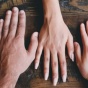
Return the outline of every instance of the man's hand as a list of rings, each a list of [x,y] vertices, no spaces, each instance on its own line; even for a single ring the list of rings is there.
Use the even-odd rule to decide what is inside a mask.
[[[14,7],[12,11],[7,11],[4,23],[3,20],[0,20],[0,88],[14,88],[18,78],[20,74],[24,72],[30,65],[34,59],[35,57],[36,50],[38,45],[38,39],[37,41],[38,33],[36,32],[34,33],[31,38],[30,44],[28,50],[25,49],[24,43],[24,39],[26,23],[26,19],[25,12],[22,10],[19,12],[18,8]]]
[[[53,84],[56,85],[58,81],[58,77],[59,65],[60,64],[61,71],[61,75],[64,83],[65,81],[66,83],[67,73],[67,67],[66,63],[65,50],[66,45],[68,49],[68,53],[70,57],[72,60],[73,62],[74,60],[74,51],[73,38],[68,28],[64,22],[62,17],[61,14],[59,5],[58,0],[43,0],[44,14],[44,23],[41,29],[39,36],[39,45],[38,45],[36,57],[35,62],[35,69],[37,69],[39,65],[41,55],[43,50],[44,50],[44,72],[45,80],[47,80],[49,75],[49,69],[50,57],[51,59],[52,70],[53,76]],[[59,58],[59,63],[58,61]]]
[[[81,36],[82,40],[83,48],[82,56],[81,54],[81,50],[80,46],[76,41],[74,44],[75,48],[76,62],[79,69],[83,77],[88,80],[88,20],[86,23],[86,31],[85,29],[85,25],[82,23],[80,27]]]

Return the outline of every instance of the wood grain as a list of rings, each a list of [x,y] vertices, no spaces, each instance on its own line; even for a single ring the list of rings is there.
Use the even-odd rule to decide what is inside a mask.
[[[67,81],[66,83],[62,83],[61,76],[56,87],[53,87],[52,82],[52,78],[51,76],[52,74],[50,69],[50,76],[48,81],[44,81],[43,76],[43,56],[42,54],[41,61],[41,62],[38,70],[34,70],[34,66],[32,63],[32,65],[26,72],[21,75],[18,82],[17,83],[16,88],[88,88],[88,81],[83,79],[80,74],[75,63],[71,62],[71,61],[68,56],[69,55],[66,55],[67,59],[68,69],[68,76]],[[31,34],[35,31],[40,31],[41,27],[43,23],[43,13],[42,4],[42,0],[0,0],[0,17],[3,17],[4,19],[5,12],[9,9],[10,9],[15,6],[16,6],[20,9],[24,9],[26,13],[27,17],[27,21],[26,25],[27,25],[25,37],[25,45],[27,49],[27,45],[28,46]],[[61,9],[63,17],[65,22],[68,26],[74,38],[74,41],[78,41],[81,44],[79,28],[79,26],[81,22],[85,22],[88,18],[88,0],[59,0],[60,2]]]

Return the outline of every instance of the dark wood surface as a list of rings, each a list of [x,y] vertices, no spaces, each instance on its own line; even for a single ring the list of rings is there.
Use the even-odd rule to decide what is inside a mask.
[[[69,55],[65,55],[67,56],[68,72],[68,76],[67,81],[66,83],[62,83],[61,78],[59,79],[58,84],[56,87],[53,87],[52,82],[52,78],[51,76],[52,74],[50,69],[50,76],[48,81],[44,81],[43,76],[43,56],[42,54],[41,62],[38,70],[34,70],[34,66],[33,63],[29,69],[24,73],[21,75],[17,83],[16,88],[88,88],[88,81],[82,78],[79,72],[75,63],[71,62],[71,61],[68,56]],[[13,6],[17,6],[20,9],[24,9],[26,13],[27,17],[27,25],[25,39],[25,43],[26,49],[29,42],[31,34],[35,31],[39,31],[43,23],[43,15],[42,4],[42,0],[0,0],[0,17],[2,17],[4,18],[5,13],[9,8],[10,10]],[[61,9],[65,23],[68,25],[69,29],[74,37],[74,41],[78,41],[81,45],[80,37],[79,26],[81,22],[85,22],[88,18],[88,0],[60,0],[60,3]]]

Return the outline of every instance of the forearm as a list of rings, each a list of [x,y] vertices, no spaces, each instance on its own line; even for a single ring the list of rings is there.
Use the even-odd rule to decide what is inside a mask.
[[[59,1],[57,0],[42,0],[43,2],[44,15],[44,17],[49,17],[53,15],[57,17],[58,16],[61,20],[62,18],[62,16],[60,8]]]
[[[0,88],[15,88],[16,82],[17,84],[18,76],[4,75],[6,76],[1,76],[0,79]]]

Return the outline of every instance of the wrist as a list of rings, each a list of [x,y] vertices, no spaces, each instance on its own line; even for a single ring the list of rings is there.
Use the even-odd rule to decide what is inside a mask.
[[[1,74],[0,77],[0,88],[15,88],[15,86],[19,77],[20,76],[15,75],[7,74],[3,76]]]
[[[63,19],[62,16],[59,4],[58,0],[43,0],[43,4],[44,14],[44,18],[47,18],[45,17],[50,18],[52,16],[57,17],[61,19]]]

